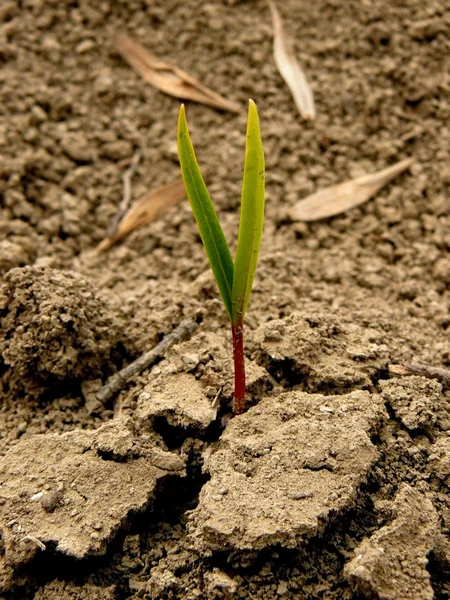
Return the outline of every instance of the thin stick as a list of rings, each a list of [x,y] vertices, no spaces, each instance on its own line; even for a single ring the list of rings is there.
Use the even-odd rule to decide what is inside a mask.
[[[36,537],[32,535],[26,535],[20,541],[22,542],[26,541],[30,541],[36,544],[42,551],[46,551],[46,545],[40,540]]]
[[[123,397],[119,396],[115,398],[113,408],[113,418],[118,419],[120,419],[122,416],[123,403],[122,398]]]
[[[222,392],[223,387],[220,387],[220,388],[217,392],[211,404],[211,408],[215,409],[216,408],[219,406],[220,406],[220,395]]]
[[[128,383],[131,379],[156,362],[164,357],[167,350],[177,343],[189,339],[198,328],[198,324],[190,319],[186,319],[179,324],[172,332],[167,335],[152,349],[142,355],[132,363],[117,373],[110,377],[106,384],[97,392],[96,396],[98,400],[104,403],[109,400]]]
[[[450,370],[442,368],[429,366],[415,362],[411,362],[404,365],[389,365],[388,369],[390,373],[397,375],[421,375],[429,378],[438,379],[445,388],[450,388]]]
[[[140,151],[137,150],[132,157],[128,168],[122,173],[123,191],[123,196],[116,213],[112,218],[107,233],[107,237],[112,237],[116,233],[120,220],[131,204],[132,196],[131,179],[138,165],[141,155]]]
[[[242,414],[245,410],[246,377],[245,374],[245,360],[243,344],[243,323],[239,321],[236,325],[232,325],[233,356],[234,360],[234,388],[233,411],[234,414]]]

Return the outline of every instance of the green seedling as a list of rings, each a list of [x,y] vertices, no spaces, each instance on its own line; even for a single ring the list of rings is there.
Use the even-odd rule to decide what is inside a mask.
[[[246,147],[241,202],[241,211],[236,254],[234,263],[220,223],[198,165],[188,130],[184,106],[181,106],[178,123],[178,149],[183,179],[188,197],[199,229],[201,238],[223,301],[227,313],[231,322],[234,365],[234,391],[233,412],[239,414],[244,412],[246,387],[243,336],[244,317],[248,304],[256,269],[264,219],[264,153],[261,139],[258,112],[255,103],[250,99],[249,106],[246,139]]]

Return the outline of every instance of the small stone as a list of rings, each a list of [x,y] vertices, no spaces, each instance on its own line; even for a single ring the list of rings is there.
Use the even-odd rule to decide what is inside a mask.
[[[101,151],[102,156],[111,160],[119,160],[130,157],[133,151],[133,146],[129,141],[123,140],[120,140],[112,142],[106,143],[103,147]]]
[[[18,434],[20,435],[24,433],[27,429],[27,424],[26,422],[22,422],[18,425],[17,430]]]
[[[110,71],[105,69],[94,81],[94,89],[100,94],[104,94],[108,92],[114,88],[114,80]]]
[[[277,590],[277,595],[281,595],[280,596],[287,594],[289,590],[288,589],[288,583],[285,581],[280,581]]]
[[[95,48],[95,42],[91,39],[87,39],[82,41],[76,46],[75,50],[78,54],[82,54],[87,52],[94,48]]]
[[[36,142],[39,138],[39,133],[37,129],[33,127],[32,127],[23,132],[23,137],[24,141],[25,141],[32,144]]]
[[[268,330],[264,331],[264,340],[267,341],[281,341],[282,337],[280,332],[277,330]]]
[[[187,367],[191,369],[195,368],[199,363],[199,356],[196,354],[186,354],[182,355],[181,359],[186,366]]]
[[[290,499],[296,500],[309,498],[313,496],[313,493],[309,491],[300,491],[298,492],[291,492],[287,494]]]
[[[53,512],[63,499],[63,494],[61,490],[56,490],[46,494],[42,496],[41,501],[40,499],[41,504],[45,511],[49,512]]]
[[[96,395],[98,391],[102,386],[102,379],[95,379],[93,380],[84,381],[81,385],[81,390],[83,397],[85,401],[85,405],[89,415],[98,414],[102,412],[104,408],[103,404],[97,399]]]
[[[44,493],[42,492],[38,492],[30,497],[30,500],[33,501],[40,501],[44,495]]]
[[[61,146],[67,155],[73,160],[77,162],[87,163],[96,160],[95,152],[86,137],[80,132],[76,133],[69,133],[64,136],[61,141]]]
[[[176,142],[171,142],[164,148],[163,149],[163,156],[168,159],[178,163],[178,153],[177,146]]]
[[[228,598],[232,596],[236,593],[238,588],[238,584],[225,573],[215,567],[211,573],[207,573],[205,577],[209,583],[208,590],[211,595],[210,597],[216,597],[217,590],[221,590],[226,596]]]

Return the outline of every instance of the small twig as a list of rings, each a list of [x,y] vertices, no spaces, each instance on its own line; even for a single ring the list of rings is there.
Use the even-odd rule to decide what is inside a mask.
[[[115,399],[113,409],[113,418],[118,419],[122,418],[123,401],[121,396],[119,396]]]
[[[153,364],[159,359],[164,358],[166,351],[176,343],[189,339],[194,333],[198,327],[197,323],[190,319],[186,319],[179,324],[172,332],[167,335],[152,349],[145,353],[129,365],[109,378],[107,382],[96,394],[97,399],[103,403],[109,400],[119,391],[134,377]]]
[[[211,406],[211,408],[215,409],[219,407],[220,405],[220,395],[222,392],[223,387],[220,387],[212,401]]]
[[[450,388],[450,370],[442,368],[429,366],[415,362],[411,362],[403,365],[389,365],[388,369],[390,373],[397,375],[421,375],[429,378],[438,379],[445,388]]]
[[[40,540],[36,537],[32,535],[26,535],[19,541],[23,542],[26,541],[30,541],[36,544],[41,550],[45,551],[46,549],[46,545]]]
[[[144,557],[142,570],[137,574],[140,576],[144,575],[148,570],[149,568],[150,562],[150,558],[149,554],[146,554]]]
[[[116,213],[112,218],[107,233],[107,237],[112,237],[116,233],[120,220],[131,204],[132,196],[131,180],[139,162],[141,155],[140,151],[138,149],[132,157],[128,168],[122,173],[123,191],[123,196]]]

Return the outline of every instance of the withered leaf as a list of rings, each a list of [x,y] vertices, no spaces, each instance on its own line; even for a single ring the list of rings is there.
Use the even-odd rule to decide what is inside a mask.
[[[171,183],[154,191],[146,194],[136,201],[124,215],[121,220],[114,234],[104,239],[97,248],[97,252],[105,251],[115,244],[123,239],[134,230],[153,221],[185,197],[185,189],[182,179],[177,179]]]
[[[116,34],[115,41],[116,48],[125,60],[142,76],[144,80],[165,93],[178,98],[191,100],[211,106],[218,109],[234,112],[239,112],[241,109],[240,105],[223,97],[204,86],[200,82],[177,67],[168,63],[163,62],[142,46],[124,33]]]
[[[269,0],[269,4],[271,12],[274,31],[274,41],[273,52],[276,65],[280,73],[290,90],[300,114],[306,119],[313,119],[317,116],[312,92],[305,75],[295,57],[292,45],[290,40],[285,33],[281,17],[274,3]]]
[[[380,189],[405,170],[414,162],[414,158],[407,158],[383,170],[335,185],[321,190],[296,203],[290,210],[289,215],[293,221],[313,221],[337,215],[362,204],[375,195]]]

